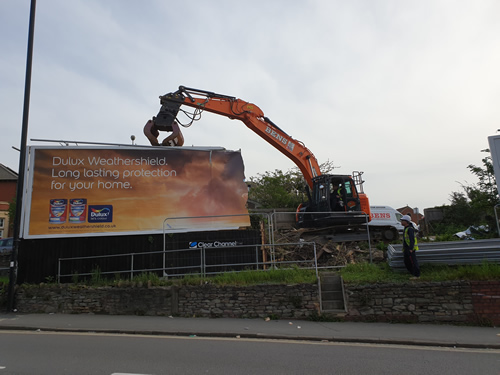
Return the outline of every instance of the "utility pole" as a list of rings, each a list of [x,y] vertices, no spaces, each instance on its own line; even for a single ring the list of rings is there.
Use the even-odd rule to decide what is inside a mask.
[[[14,244],[10,262],[8,296],[8,311],[14,311],[14,303],[15,287],[17,280],[17,274],[18,252],[20,241],[20,226],[22,213],[24,185],[24,181],[26,158],[29,110],[32,66],[34,32],[35,18],[36,0],[31,0],[29,31],[28,42],[26,70],[23,116],[21,142],[16,198],[16,207],[14,223]]]

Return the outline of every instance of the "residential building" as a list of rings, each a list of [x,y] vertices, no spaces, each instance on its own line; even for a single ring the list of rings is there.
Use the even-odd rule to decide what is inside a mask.
[[[12,230],[12,223],[10,222],[8,212],[10,204],[16,196],[18,175],[17,173],[0,163],[0,238],[10,237],[13,235]]]

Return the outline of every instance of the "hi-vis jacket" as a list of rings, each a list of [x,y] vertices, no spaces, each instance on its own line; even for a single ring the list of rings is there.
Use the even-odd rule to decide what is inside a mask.
[[[419,250],[418,246],[418,242],[416,237],[415,235],[415,231],[412,225],[411,224],[406,227],[405,228],[403,234],[404,241],[403,242],[403,251],[406,250]]]

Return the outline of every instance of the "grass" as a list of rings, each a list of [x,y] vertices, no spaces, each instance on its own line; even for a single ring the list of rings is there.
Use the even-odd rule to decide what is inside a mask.
[[[256,271],[250,270],[238,272],[230,272],[216,275],[212,277],[208,278],[197,277],[197,276],[183,279],[190,284],[198,284],[208,280],[211,284],[220,285],[245,285],[268,284],[291,284],[314,283],[317,281],[315,271],[307,269],[291,268],[293,269],[272,269],[264,271]]]
[[[95,269],[90,279],[76,283],[78,278],[74,277],[74,285],[132,287],[143,287],[181,285],[199,285],[208,284],[225,286],[230,285],[284,284],[302,284],[313,283],[317,281],[315,271],[308,269],[300,269],[296,267],[285,269],[272,269],[260,271],[250,270],[235,272],[229,272],[211,276],[203,277],[199,275],[190,275],[176,279],[161,279],[157,274],[148,272],[137,275],[131,280],[122,280],[117,274],[114,280],[103,277],[99,269]],[[459,266],[427,265],[422,265],[420,281],[427,281],[431,282],[465,280],[500,280],[500,264],[485,263],[478,265],[463,265]],[[372,264],[368,263],[349,264],[339,271],[346,283],[357,284],[408,282],[409,276],[408,272],[394,272],[387,263]],[[0,280],[0,285],[7,286],[9,279],[3,276]],[[53,280],[47,280],[48,285],[56,282]]]
[[[81,283],[82,285],[95,286],[104,286],[133,287],[181,285],[197,285],[208,284],[225,286],[226,285],[246,285],[269,284],[291,284],[314,283],[317,281],[315,271],[307,269],[300,269],[296,267],[284,269],[272,269],[260,271],[249,270],[237,272],[228,272],[211,276],[204,277],[199,275],[188,275],[182,278],[174,279],[166,279],[160,278],[157,274],[149,272],[140,274],[136,276],[131,280],[124,280],[119,278],[119,274],[114,280],[103,278],[99,270],[94,270],[90,279]]]
[[[486,263],[479,265],[459,265],[461,266],[425,265],[421,266],[421,281],[437,282],[442,281],[473,280],[479,281],[482,280],[500,280],[500,264]],[[405,272],[396,272],[391,269],[388,264],[384,263],[378,264],[361,263],[346,266],[340,272],[345,282],[356,284],[363,284],[381,282],[407,282],[410,275]]]

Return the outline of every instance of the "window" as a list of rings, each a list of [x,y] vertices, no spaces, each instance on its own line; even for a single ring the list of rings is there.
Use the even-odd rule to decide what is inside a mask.
[[[344,185],[345,185],[345,190],[347,197],[352,197],[351,181],[350,183],[350,181],[346,181]]]
[[[4,224],[5,220],[4,218],[0,218],[0,228],[4,228]]]

